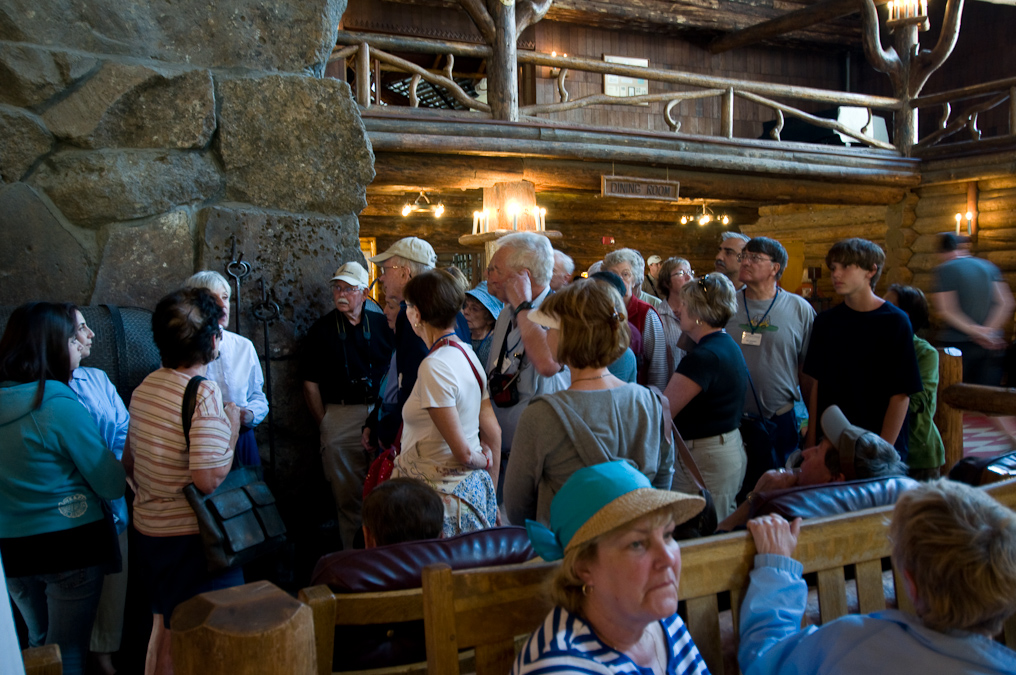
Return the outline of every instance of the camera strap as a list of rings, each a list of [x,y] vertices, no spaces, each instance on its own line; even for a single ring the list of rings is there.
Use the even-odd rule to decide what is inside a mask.
[[[342,349],[344,362],[347,372],[347,377],[351,382],[355,379],[351,370],[351,366],[346,346],[346,334],[345,325],[347,321],[346,317],[339,311],[335,309],[335,321],[338,335]],[[364,306],[361,311],[361,320],[359,324],[361,331],[366,343],[366,372],[361,372],[360,378],[369,381],[371,376],[370,367],[370,346],[371,334],[366,307]],[[355,334],[356,326],[350,326],[350,333]],[[364,396],[368,396],[370,387],[365,387]]]

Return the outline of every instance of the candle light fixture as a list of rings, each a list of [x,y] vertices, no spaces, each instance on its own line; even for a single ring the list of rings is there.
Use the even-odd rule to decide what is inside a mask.
[[[964,218],[966,219],[967,236],[972,236],[974,212],[968,211],[965,213],[956,213],[954,217],[956,224],[956,235],[961,235],[961,225]]]
[[[919,31],[927,31],[930,27],[927,5],[927,0],[891,0],[887,3],[888,15],[886,24],[891,30],[901,26],[916,25]]]
[[[432,203],[424,191],[421,191],[412,204],[408,201],[402,206],[401,213],[403,217],[407,217],[413,213],[431,213],[436,218],[441,218],[445,210],[442,202]]]
[[[732,221],[728,215],[723,213],[716,215],[713,210],[702,203],[700,212],[681,216],[679,222],[683,225],[691,223],[696,223],[703,227],[715,221],[726,227]]]

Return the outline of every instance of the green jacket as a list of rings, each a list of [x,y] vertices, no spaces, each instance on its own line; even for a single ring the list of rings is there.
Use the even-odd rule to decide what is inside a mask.
[[[103,517],[99,499],[111,500],[123,496],[126,488],[125,473],[121,464],[106,446],[95,423],[67,384],[46,380],[43,401],[38,409],[32,408],[38,384],[0,383],[0,538],[20,537],[65,530],[95,522]]]
[[[909,455],[907,463],[912,469],[928,469],[943,466],[945,459],[944,444],[939,431],[933,420],[937,406],[937,392],[939,377],[939,358],[937,350],[924,339],[914,336],[913,341],[923,387],[922,391],[911,396],[909,406]]]

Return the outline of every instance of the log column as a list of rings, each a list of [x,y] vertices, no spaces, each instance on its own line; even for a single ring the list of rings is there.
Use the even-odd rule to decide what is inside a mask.
[[[496,30],[496,38],[491,45],[493,52],[488,65],[488,103],[490,104],[492,117],[496,120],[519,121],[519,92],[517,72],[517,41],[515,11],[515,0],[488,0],[488,9]]]
[[[962,358],[956,349],[939,349],[939,379],[937,397],[937,406],[934,422],[940,431],[945,447],[945,463],[942,469],[943,475],[947,475],[951,469],[963,456],[963,414],[961,410],[950,405],[945,399],[943,392],[951,386],[962,382]],[[955,356],[949,353],[951,351],[956,352]]]
[[[173,615],[172,649],[175,672],[180,675],[318,675],[312,611],[308,606],[293,598],[270,582],[260,581],[241,586],[202,594],[178,606]]]

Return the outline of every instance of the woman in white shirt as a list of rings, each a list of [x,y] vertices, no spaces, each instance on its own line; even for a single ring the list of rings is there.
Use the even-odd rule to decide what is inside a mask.
[[[268,414],[268,403],[263,391],[264,383],[263,371],[253,343],[248,339],[226,329],[229,323],[231,290],[227,280],[217,272],[206,270],[195,274],[186,281],[185,287],[207,289],[217,298],[224,313],[219,323],[223,328],[223,335],[219,345],[219,358],[207,365],[207,377],[217,384],[224,403],[232,402],[240,409],[242,428],[235,450],[239,463],[248,466],[260,465],[261,461],[254,435],[254,429]]]
[[[392,475],[421,479],[441,493],[445,511],[443,536],[495,526],[497,518],[495,486],[500,462],[501,432],[489,400],[483,368],[472,349],[455,335],[456,316],[463,304],[464,293],[450,274],[441,270],[433,270],[412,278],[404,289],[408,317],[415,332],[431,350],[420,366],[417,381],[403,409],[402,451],[395,461]]]

